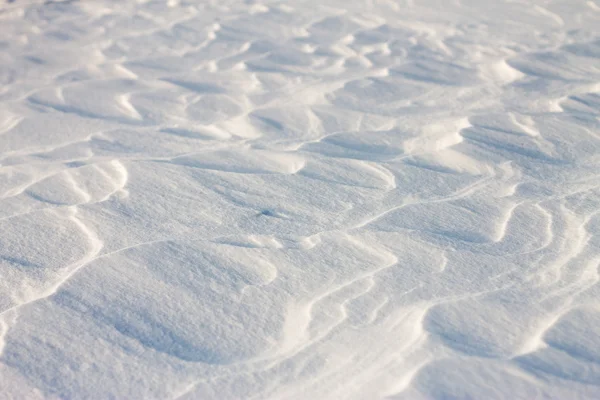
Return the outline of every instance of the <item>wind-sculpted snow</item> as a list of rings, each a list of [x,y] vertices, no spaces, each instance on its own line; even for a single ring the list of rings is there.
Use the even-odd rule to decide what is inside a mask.
[[[600,398],[600,3],[594,0],[440,1],[115,1],[13,1],[0,6],[0,398],[127,399],[553,399]]]

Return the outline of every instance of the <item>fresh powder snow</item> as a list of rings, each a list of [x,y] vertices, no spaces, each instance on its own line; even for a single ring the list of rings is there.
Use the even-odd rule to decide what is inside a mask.
[[[0,0],[0,399],[309,399],[600,399],[600,2],[596,0],[69,0]]]

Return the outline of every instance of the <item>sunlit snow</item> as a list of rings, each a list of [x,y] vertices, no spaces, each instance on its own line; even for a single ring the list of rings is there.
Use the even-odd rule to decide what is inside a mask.
[[[600,3],[596,0],[245,0],[73,0],[69,1],[1,0],[0,7],[0,399],[9,399],[509,399],[600,399]]]

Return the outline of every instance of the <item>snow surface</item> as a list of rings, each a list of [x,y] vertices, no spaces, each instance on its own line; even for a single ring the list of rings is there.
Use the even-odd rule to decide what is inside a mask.
[[[597,0],[498,0],[156,1],[13,1],[0,5],[0,398],[24,399],[471,399],[600,398],[600,5]]]

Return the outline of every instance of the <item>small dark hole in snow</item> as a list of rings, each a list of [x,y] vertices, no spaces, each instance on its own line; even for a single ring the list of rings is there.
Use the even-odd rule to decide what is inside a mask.
[[[262,216],[275,217],[277,216],[273,211],[269,210],[262,210],[258,215],[258,216]]]

